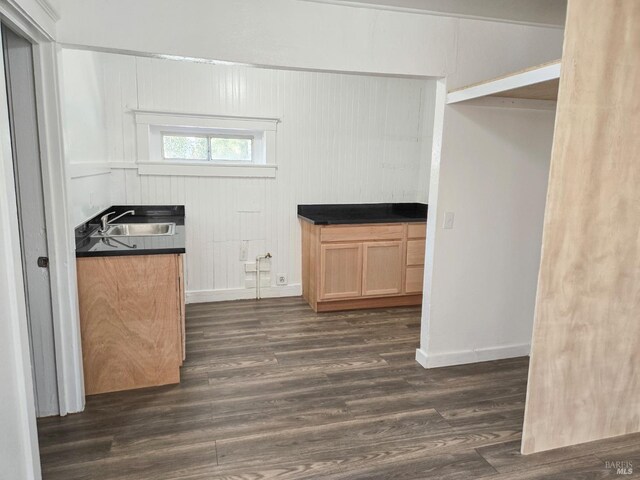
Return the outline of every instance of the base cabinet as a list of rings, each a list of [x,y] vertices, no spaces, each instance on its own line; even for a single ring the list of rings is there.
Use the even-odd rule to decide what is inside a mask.
[[[315,311],[327,311],[409,305],[419,305],[422,301],[422,284],[426,223],[410,223],[320,226],[301,220],[302,229],[303,271],[303,296]]]
[[[165,255],[148,255],[78,258],[77,269],[85,390],[87,395],[175,383],[180,381],[180,368],[184,355],[184,297],[183,266],[181,255],[169,254]]]

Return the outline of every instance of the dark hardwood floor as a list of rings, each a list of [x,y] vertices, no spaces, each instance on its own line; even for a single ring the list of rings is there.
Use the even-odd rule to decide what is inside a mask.
[[[88,397],[85,413],[38,421],[44,479],[48,480],[101,479],[304,479],[564,479],[636,478],[640,469],[640,434],[617,438],[524,457],[519,452],[527,376],[527,357],[429,370],[416,365],[414,358],[419,341],[420,309],[409,308],[316,314],[299,298],[189,305],[187,312],[187,360],[182,370],[182,383],[178,385]],[[633,475],[620,475],[605,462],[632,462]]]

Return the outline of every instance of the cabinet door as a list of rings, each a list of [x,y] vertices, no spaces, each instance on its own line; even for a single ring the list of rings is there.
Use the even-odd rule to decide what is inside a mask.
[[[361,296],[362,282],[362,244],[358,243],[348,243],[346,244],[322,244],[321,249],[320,288],[320,299],[324,300],[354,298]]]
[[[375,242],[363,244],[363,295],[368,296],[374,296],[400,294],[402,290],[403,248],[403,241],[392,241],[388,242]]]

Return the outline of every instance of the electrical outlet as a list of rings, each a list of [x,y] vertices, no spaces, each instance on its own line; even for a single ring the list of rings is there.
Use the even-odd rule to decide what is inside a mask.
[[[443,228],[446,229],[453,229],[454,223],[454,212],[446,212],[444,213],[444,217]]]
[[[239,257],[240,261],[247,261],[248,257],[248,246],[247,241],[242,241],[241,244],[240,253]]]
[[[282,286],[287,285],[288,281],[287,276],[288,275],[280,273],[282,274],[277,274],[276,280],[276,284],[280,286]]]

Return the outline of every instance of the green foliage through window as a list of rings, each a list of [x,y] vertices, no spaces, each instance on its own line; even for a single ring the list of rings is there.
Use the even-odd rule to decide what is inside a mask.
[[[236,136],[238,137],[217,135],[203,136],[172,134],[162,134],[163,150],[163,158],[173,160],[215,161],[232,162],[252,162],[252,137]]]
[[[208,160],[208,137],[184,136],[163,135],[164,158],[169,159],[198,160]]]
[[[252,142],[251,138],[238,138],[210,137],[211,155],[211,160],[238,161],[251,161],[252,157]]]

